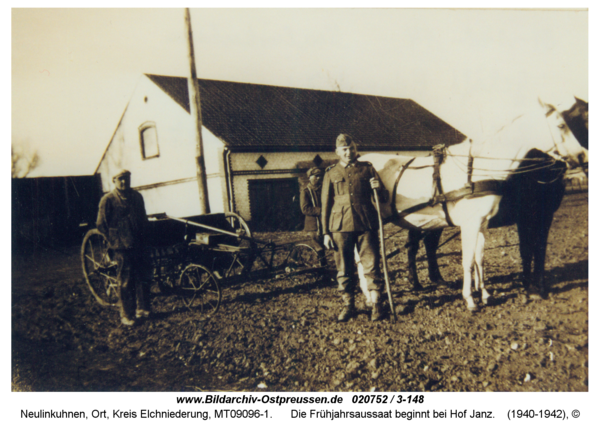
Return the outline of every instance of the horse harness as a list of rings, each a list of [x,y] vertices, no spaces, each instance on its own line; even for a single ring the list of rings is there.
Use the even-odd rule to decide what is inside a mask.
[[[433,147],[432,152],[434,162],[433,165],[433,173],[432,177],[433,181],[432,198],[427,202],[418,204],[402,211],[402,215],[407,215],[418,211],[427,207],[432,207],[440,203],[448,225],[452,227],[455,226],[451,220],[448,210],[447,203],[457,201],[464,198],[473,198],[488,195],[502,195],[504,185],[505,181],[499,180],[494,180],[472,181],[474,158],[469,150],[467,169],[467,182],[463,188],[444,193],[441,180],[440,169],[440,165],[445,161],[446,155],[446,147],[443,143]],[[398,176],[395,183],[392,203],[395,207],[396,190],[403,173],[408,169],[410,165],[416,158],[412,158],[408,162],[401,166]]]

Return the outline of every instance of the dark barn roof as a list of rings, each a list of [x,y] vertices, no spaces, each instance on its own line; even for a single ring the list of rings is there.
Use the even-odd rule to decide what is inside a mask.
[[[342,132],[351,134],[360,143],[361,150],[429,150],[433,146],[441,143],[452,144],[462,141],[465,136],[412,100],[347,93],[199,79],[203,125],[227,144],[231,150],[244,151],[273,151],[332,150],[337,135]],[[187,78],[152,75],[146,75],[189,113]]]

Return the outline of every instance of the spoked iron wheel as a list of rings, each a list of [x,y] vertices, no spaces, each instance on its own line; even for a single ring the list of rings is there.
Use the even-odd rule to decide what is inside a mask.
[[[189,264],[181,274],[178,286],[178,293],[182,302],[186,308],[192,311],[196,311],[203,320],[209,318],[219,310],[221,299],[221,291],[217,279],[208,269],[203,266],[195,264]]]
[[[103,234],[96,229],[89,230],[84,238],[81,250],[82,265],[84,276],[92,294],[101,305],[110,306],[116,306],[119,300],[118,295],[116,274],[117,270],[117,266],[116,262],[112,260],[109,252],[108,242]]]
[[[301,243],[295,245],[292,249],[288,257],[286,264],[286,272],[292,272],[298,270],[310,268],[321,268],[321,262],[318,254],[316,250],[308,244]]]
[[[239,215],[233,212],[224,212],[225,219],[230,223],[234,233],[235,232],[243,236],[252,237],[251,231],[249,227],[243,218]],[[240,240],[243,242],[244,240]]]
[[[241,275],[246,267],[248,263],[249,257],[238,253],[232,253],[223,255],[223,259],[227,261],[227,267],[224,271],[223,277],[235,277]]]
[[[235,277],[250,270],[253,259],[247,254],[243,252],[232,252],[231,253],[223,252],[219,256],[221,270],[219,272],[224,277]],[[252,233],[248,225],[241,216],[233,212],[225,212],[224,215],[225,218],[231,226],[231,231],[243,237],[252,237]],[[251,247],[252,243],[250,241],[239,238],[237,241],[237,246],[241,248]]]

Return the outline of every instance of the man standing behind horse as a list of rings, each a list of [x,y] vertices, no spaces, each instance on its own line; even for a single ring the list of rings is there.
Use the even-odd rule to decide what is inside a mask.
[[[381,187],[379,178],[374,168],[370,163],[357,161],[358,149],[351,136],[341,133],[336,140],[336,154],[340,161],[326,170],[322,187],[322,214],[321,219],[324,232],[324,244],[326,248],[335,250],[335,259],[337,270],[338,289],[342,292],[344,307],[338,318],[340,322],[345,322],[355,315],[355,301],[356,277],[354,271],[354,249],[357,249],[364,271],[370,296],[373,303],[371,317],[372,322],[382,318],[380,299],[383,284],[380,268],[380,256],[378,250],[378,214],[373,202],[373,189],[377,190],[380,200],[387,201],[387,192]]]
[[[103,197],[100,202],[97,223],[97,228],[107,239],[115,261],[117,265],[117,279],[120,304],[121,323],[129,326],[135,324],[134,318],[148,317],[150,313],[150,302],[149,265],[145,258],[144,251],[148,221],[143,198],[141,194],[130,187],[131,172],[123,170],[112,178],[116,188]]]
[[[305,217],[304,231],[308,232],[311,242],[318,254],[321,266],[326,266],[324,250],[322,246],[323,240],[323,229],[321,223],[321,190],[323,175],[322,170],[314,166],[307,171],[307,175],[309,179],[309,183],[302,191],[300,195],[300,200],[301,210]]]

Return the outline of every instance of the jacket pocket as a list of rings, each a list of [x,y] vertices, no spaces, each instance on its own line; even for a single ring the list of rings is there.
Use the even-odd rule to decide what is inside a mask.
[[[345,180],[343,177],[340,179],[338,179],[334,181],[335,191],[336,191],[335,194],[338,195],[342,195],[346,194],[345,186]]]
[[[329,229],[331,232],[335,232],[340,231],[342,225],[343,219],[343,215],[342,208],[338,208],[340,209],[333,209],[330,216],[330,220]]]

